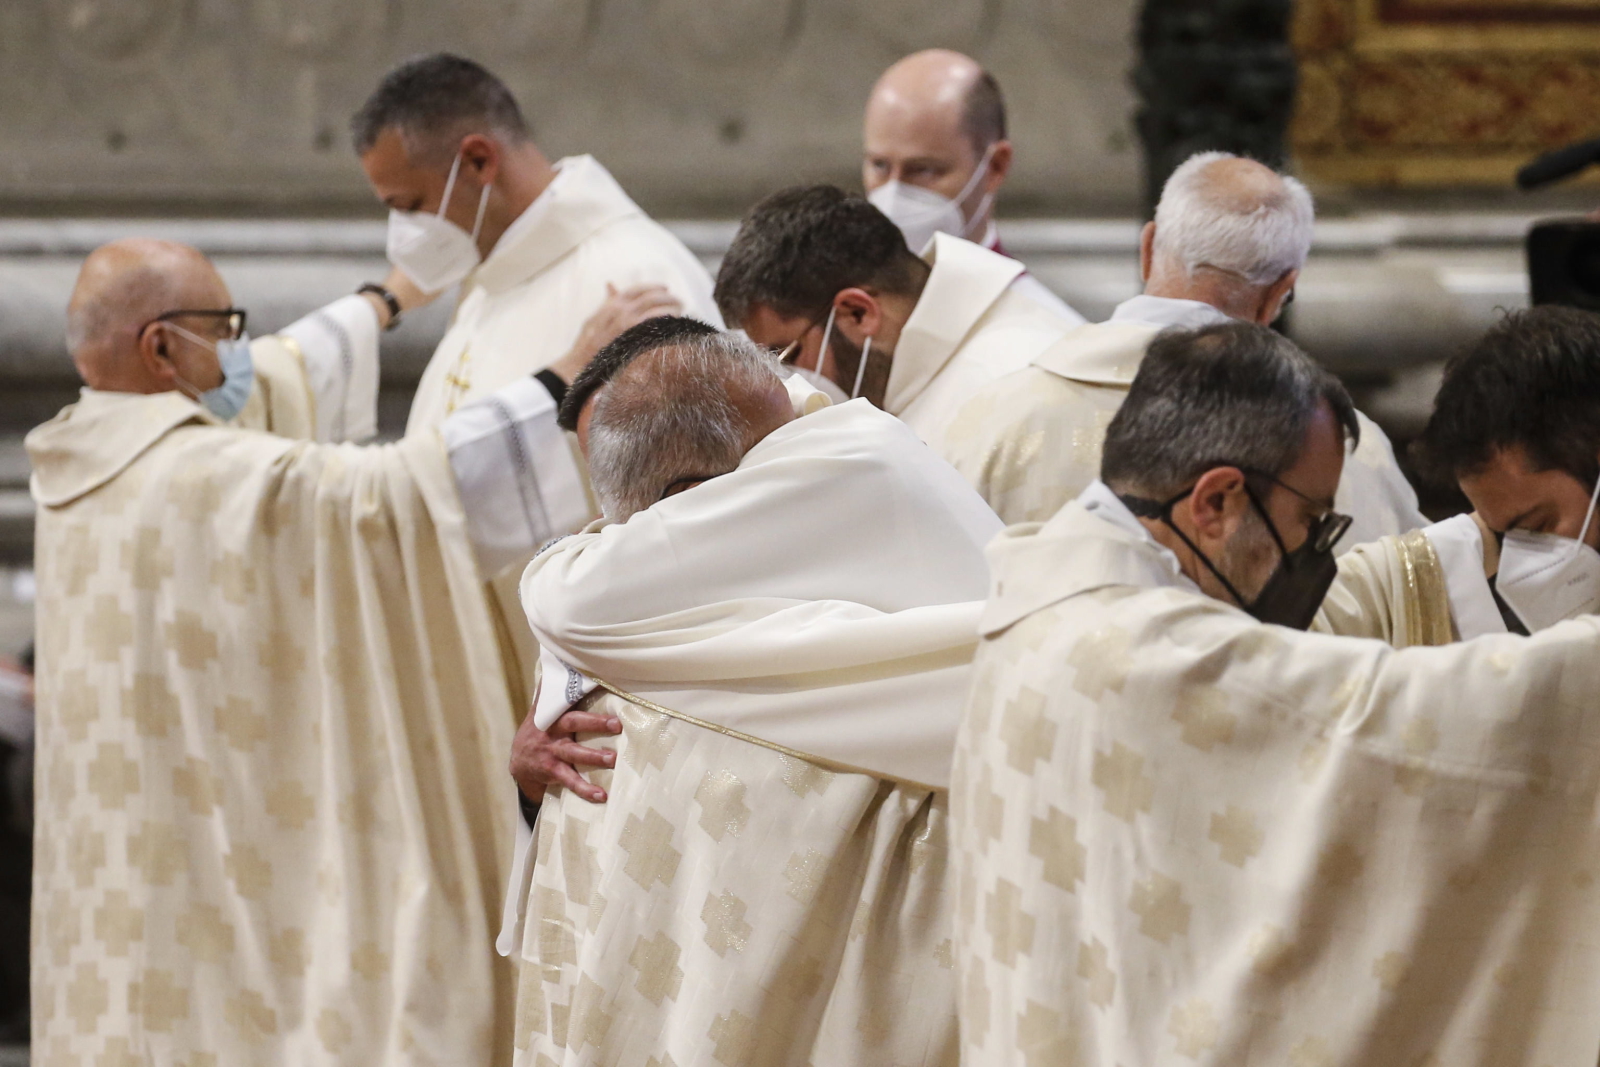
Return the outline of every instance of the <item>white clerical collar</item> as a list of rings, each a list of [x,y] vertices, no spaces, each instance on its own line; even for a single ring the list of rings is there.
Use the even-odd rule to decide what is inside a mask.
[[[1160,327],[1177,327],[1192,329],[1231,321],[1229,316],[1213,306],[1200,301],[1145,295],[1140,295],[1120,303],[1107,321],[1145,324]]]
[[[1179,560],[1171,550],[1154,539],[1149,531],[1115,493],[1099,479],[1095,479],[1082,491],[1077,499],[1084,510],[1133,535],[1156,550],[1174,575],[1182,575]]]
[[[992,216],[987,223],[983,232],[976,242],[989,251],[999,252],[1000,238],[997,225]]]
[[[1481,531],[1469,512],[1427,527],[1422,532],[1433,546],[1442,571],[1453,618],[1460,640],[1469,640],[1485,634],[1508,632],[1483,571],[1484,557]]]
[[[526,234],[536,228],[541,218],[551,210],[551,204],[558,197],[557,187],[567,183],[562,180],[571,172],[565,166],[567,159],[560,159],[551,166],[557,174],[545,188],[504,231],[489,256],[502,247],[511,248],[521,241]]]

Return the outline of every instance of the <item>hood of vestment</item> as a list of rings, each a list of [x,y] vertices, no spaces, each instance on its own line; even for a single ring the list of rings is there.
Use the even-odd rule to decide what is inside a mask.
[[[1026,523],[1006,528],[986,549],[991,575],[990,596],[980,620],[980,633],[990,637],[1029,615],[1075,595],[1110,586],[1158,587],[1171,586],[1197,592],[1197,587],[1178,569],[1177,560],[1144,531],[1137,533],[1099,517],[1075,499],[1045,523]]]
[[[924,288],[896,343],[883,408],[897,415],[913,402],[943,369],[982,318],[1024,270],[1023,264],[973,243],[940,232],[923,256],[932,269]]]
[[[62,506],[112,480],[171,430],[193,421],[221,425],[205,409],[177,391],[149,394],[112,392],[84,389],[79,400],[28,434],[24,441],[33,471],[29,486],[36,503],[48,507]]]
[[[1144,323],[1112,322],[1080,325],[1053,344],[1033,360],[1033,365],[1063,378],[1084,383],[1128,388],[1135,376],[1150,343],[1160,331],[1161,327]]]
[[[600,162],[588,155],[565,158],[557,163],[557,175],[546,189],[506,231],[484,262],[475,271],[469,284],[482,287],[491,297],[530,280],[576,249],[585,240],[605,226],[628,217],[644,215]]]

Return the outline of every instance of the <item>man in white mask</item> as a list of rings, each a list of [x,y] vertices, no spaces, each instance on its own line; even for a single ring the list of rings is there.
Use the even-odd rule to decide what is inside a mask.
[[[459,304],[449,329],[423,375],[409,415],[408,433],[433,431],[456,409],[532,373],[558,393],[565,387],[556,363],[573,346],[584,323],[612,293],[637,289],[638,314],[679,311],[720,325],[707,272],[681,242],[642,212],[598,161],[586,155],[550,162],[532,139],[521,110],[505,85],[480,65],[454,55],[434,54],[407,61],[386,75],[352,121],[353,141],[374,193],[390,210],[389,259],[422,289],[433,291],[460,284]],[[516,605],[515,576],[524,560],[514,560],[493,585],[504,637],[513,647],[523,676],[512,687],[528,695],[535,654]],[[503,501],[505,526],[521,521],[519,500]]]
[[[1005,104],[998,81],[972,58],[946,49],[929,49],[905,57],[886,70],[871,92],[864,118],[863,182],[870,201],[900,227],[911,250],[921,253],[938,232],[967,239],[1005,256],[994,217],[994,201],[1012,165],[1013,147],[1007,136]],[[1023,274],[1016,288],[1064,316],[1082,322],[1077,312],[1030,275]]]
[[[1149,345],[1163,329],[1243,321],[1270,325],[1289,301],[1311,245],[1315,206],[1303,184],[1256,162],[1219,152],[1191,156],[1167,181],[1154,217],[1141,233],[1140,266],[1145,292],[1120,304],[1106,322],[1078,327],[1019,371],[974,393],[945,434],[950,457],[1008,524],[1047,520],[1097,477],[1103,432],[1124,399]],[[1361,433],[1345,466],[1337,504],[1355,519],[1340,548],[1413,529],[1425,522],[1383,430],[1359,414]]]
[[[784,358],[837,400],[860,396],[901,419],[941,455],[946,455],[946,433],[956,411],[980,388],[1025,365],[1078,325],[1018,290],[1022,264],[960,238],[938,232],[920,258],[908,248],[899,229],[872,204],[832,186],[820,185],[785,189],[758,203],[745,218],[720,266],[715,295],[725,320]]]
[[[1492,633],[1533,633],[1578,615],[1600,612],[1600,529],[1595,514],[1600,472],[1600,315],[1547,305],[1509,315],[1448,366],[1428,425],[1414,449],[1429,475],[1458,485],[1475,510],[1410,533],[1360,546],[1341,560],[1340,573],[1319,617],[1318,628],[1337,633],[1381,638],[1398,647],[1444,644]]]

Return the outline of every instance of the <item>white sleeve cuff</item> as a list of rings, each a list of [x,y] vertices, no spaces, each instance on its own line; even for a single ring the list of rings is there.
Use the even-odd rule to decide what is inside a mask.
[[[316,404],[317,440],[325,442],[366,441],[377,433],[377,398],[379,379],[378,345],[379,331],[377,312],[365,297],[352,293],[300,319],[281,330],[280,335],[297,345],[304,360],[307,380]]]
[[[462,408],[444,420],[441,430],[482,574],[488,579],[510,565],[524,562],[547,540],[582,527],[592,516],[588,496],[568,438],[556,424],[557,406],[546,388],[530,376]]]

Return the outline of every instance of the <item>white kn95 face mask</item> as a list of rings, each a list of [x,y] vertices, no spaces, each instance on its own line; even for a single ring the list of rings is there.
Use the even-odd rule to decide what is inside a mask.
[[[1514,530],[1505,533],[1495,588],[1531,632],[1536,632],[1570,618],[1600,610],[1600,554],[1584,541],[1600,500],[1600,481],[1598,481],[1577,540],[1553,534]]]
[[[482,260],[477,245],[491,186],[485,185],[482,191],[473,228],[470,235],[445,217],[462,159],[458,153],[451,167],[438,213],[391,210],[388,223],[386,252],[388,260],[422,290],[430,293],[437,292],[459,283]]]

